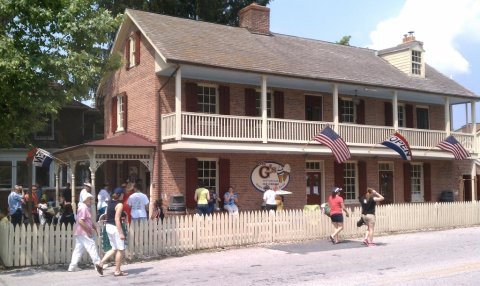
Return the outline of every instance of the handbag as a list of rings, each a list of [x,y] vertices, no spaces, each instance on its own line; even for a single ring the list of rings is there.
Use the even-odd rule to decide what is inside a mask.
[[[322,213],[324,213],[326,215],[330,217],[330,207],[328,203],[324,203],[319,207],[321,207]]]

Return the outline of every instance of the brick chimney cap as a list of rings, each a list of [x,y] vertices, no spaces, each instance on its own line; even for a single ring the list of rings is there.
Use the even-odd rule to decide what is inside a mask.
[[[251,4],[247,6],[242,9],[241,9],[239,13],[243,13],[251,9],[267,11],[271,11],[269,10],[271,9],[265,6],[260,5],[255,2],[252,2]]]

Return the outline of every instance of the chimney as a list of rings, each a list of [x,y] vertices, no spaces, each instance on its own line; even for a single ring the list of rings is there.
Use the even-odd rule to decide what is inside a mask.
[[[270,29],[269,31],[270,21],[270,9],[267,7],[259,5],[255,3],[253,3],[239,11],[239,23],[241,28],[247,28],[250,32],[258,34],[266,35],[270,35]]]
[[[414,31],[409,31],[408,34],[404,34],[404,39],[403,37],[402,43],[406,43],[410,42],[415,41]]]

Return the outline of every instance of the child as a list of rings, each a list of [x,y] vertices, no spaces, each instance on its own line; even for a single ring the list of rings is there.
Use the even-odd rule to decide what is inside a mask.
[[[45,225],[46,221],[46,212],[48,208],[45,197],[44,199],[43,197],[40,201],[41,202],[37,205],[39,218],[40,222],[41,225]]]

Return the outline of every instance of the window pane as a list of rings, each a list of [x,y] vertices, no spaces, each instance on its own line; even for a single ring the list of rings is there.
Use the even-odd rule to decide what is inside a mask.
[[[215,87],[211,87],[203,86],[199,85],[197,89],[198,93],[198,99],[199,111],[203,113],[214,114],[216,113],[216,100],[217,96]]]
[[[355,113],[354,105],[353,101],[349,100],[342,100],[342,108],[341,113],[342,121],[346,123],[354,123],[355,121]]]
[[[267,92],[267,117],[271,118],[272,116],[272,112],[273,100],[271,92]],[[256,114],[257,116],[261,116],[261,94],[260,92],[256,92]]]
[[[203,181],[205,184],[207,188],[212,188],[216,189],[216,172],[217,174],[216,165],[216,161],[198,161],[198,172],[199,176],[198,179]]]
[[[344,174],[344,184],[345,190],[344,188],[345,196],[345,200],[355,200],[356,196],[355,197],[356,191],[356,168],[355,163],[345,163]]]
[[[0,161],[0,188],[6,188],[11,189],[12,187],[12,163],[9,161]]]

